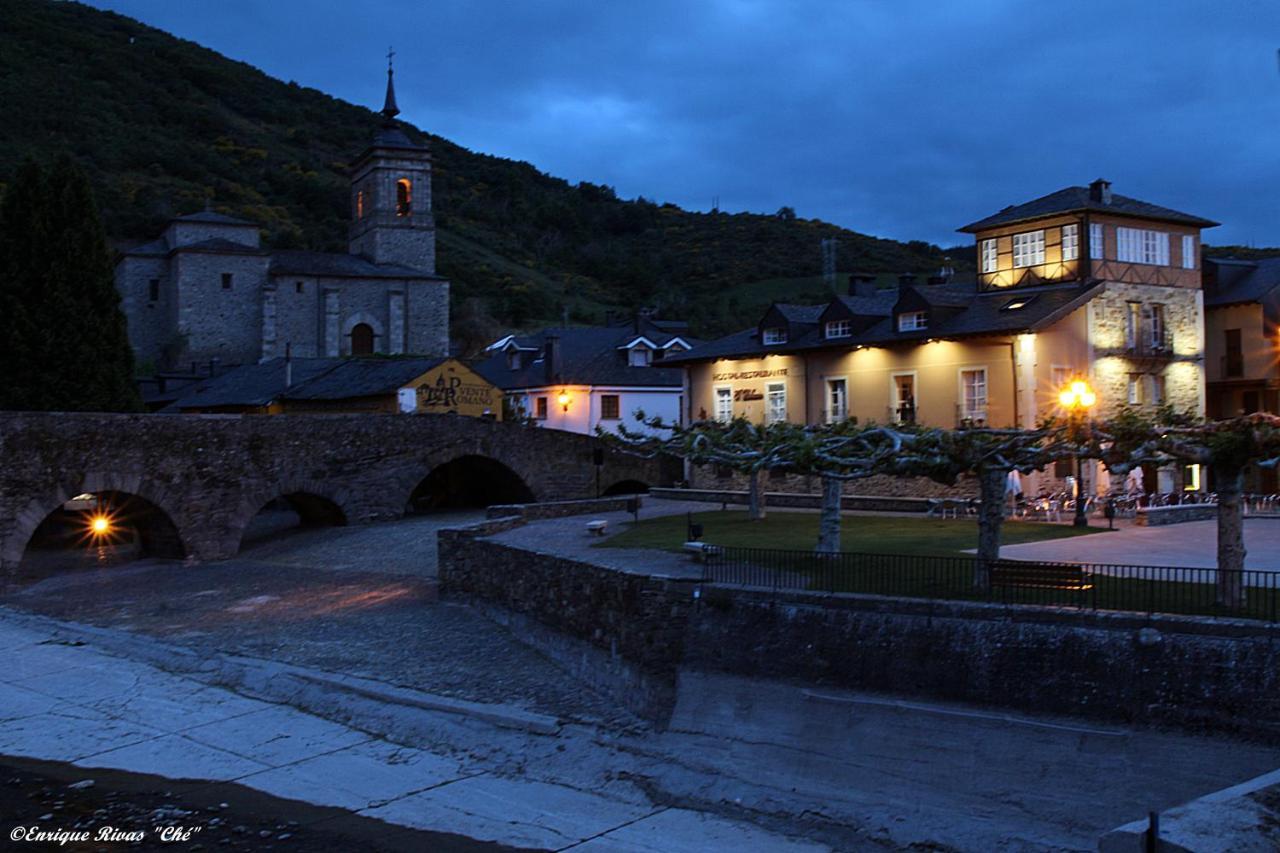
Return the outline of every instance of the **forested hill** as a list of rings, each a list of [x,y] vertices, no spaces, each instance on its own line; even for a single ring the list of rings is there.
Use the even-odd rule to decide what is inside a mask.
[[[376,123],[372,112],[311,89],[273,79],[253,67],[121,16],[69,2],[0,0],[0,182],[27,156],[46,161],[60,151],[70,151],[91,175],[109,232],[119,241],[153,238],[170,216],[201,209],[208,199],[215,210],[260,222],[269,245],[343,251],[348,210],[346,167],[368,142]],[[620,200],[608,186],[567,183],[524,163],[477,154],[432,135],[440,272],[452,279],[458,316],[476,319],[478,305],[502,323],[527,327],[558,318],[566,306],[575,322],[600,321],[606,309],[647,305],[693,321],[698,334],[711,334],[754,323],[770,298],[821,298],[821,280],[794,281],[820,273],[822,238],[839,239],[839,270],[930,273],[942,264],[943,251],[931,245],[877,239],[791,214],[703,214],[645,200]],[[952,262],[961,272],[972,271],[971,249]]]

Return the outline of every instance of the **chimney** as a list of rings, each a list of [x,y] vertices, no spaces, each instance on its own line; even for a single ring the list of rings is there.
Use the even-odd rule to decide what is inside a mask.
[[[547,334],[545,338],[543,358],[545,373],[545,380],[549,385],[559,381],[562,370],[562,356],[559,336],[554,334]]]
[[[901,289],[914,286],[916,279],[916,275],[911,273],[899,274],[899,288]]]
[[[849,276],[848,296],[871,296],[875,295],[878,289],[875,275],[856,273]]]
[[[1090,201],[1106,205],[1110,205],[1112,202],[1111,183],[1104,179],[1100,178],[1089,184]]]
[[[285,351],[284,380],[285,389],[290,388],[292,383],[292,370],[291,343],[286,342]]]

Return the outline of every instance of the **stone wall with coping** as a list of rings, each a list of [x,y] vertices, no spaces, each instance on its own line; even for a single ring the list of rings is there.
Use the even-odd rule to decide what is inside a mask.
[[[588,514],[627,511],[631,496],[625,496],[567,501],[552,501],[536,503],[500,505],[491,506],[486,509],[487,519],[517,518],[527,521],[567,517]]]
[[[644,718],[665,722],[674,706],[677,668],[684,655],[684,640],[699,581],[635,574],[518,548],[480,538],[483,531],[465,528],[438,532],[440,594],[470,601],[574,674]]]
[[[960,478],[955,485],[949,486],[924,478],[913,478],[878,475],[870,478],[845,482],[842,488],[844,495],[855,495],[914,498],[977,497],[979,492],[977,480],[966,475]],[[693,489],[744,491],[748,488],[748,477],[744,474],[723,470],[714,465],[689,466],[689,484]],[[762,475],[762,485],[768,492],[809,494],[821,492],[821,482],[819,477],[788,474],[774,471]]]
[[[931,506],[931,499],[925,498],[845,494],[842,498],[842,509],[854,511],[925,513]],[[659,489],[650,489],[650,495],[655,498],[729,504],[743,507],[749,503],[749,493],[744,491],[709,489]],[[779,507],[821,509],[822,500],[821,493],[798,493],[766,492],[766,507]]]
[[[1137,510],[1135,517],[1135,524],[1139,526],[1160,526],[1192,521],[1217,519],[1218,513],[1217,504],[1187,504],[1162,507],[1142,507]]]
[[[664,719],[680,668],[982,705],[1024,711],[1234,734],[1280,742],[1280,626],[1250,621],[839,594],[779,593],[623,572],[492,542],[462,529],[439,534],[441,593],[475,602],[577,674],[653,719]]]

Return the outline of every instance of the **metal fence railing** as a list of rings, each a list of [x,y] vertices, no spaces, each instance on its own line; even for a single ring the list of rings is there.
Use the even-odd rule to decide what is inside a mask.
[[[938,556],[850,553],[823,554],[812,552],[709,545],[705,554],[705,577],[710,583],[737,585],[781,591],[873,594],[877,595],[1071,607],[1094,610],[1108,610],[1280,620],[1280,572],[1248,570],[1219,577],[1218,569],[1109,564],[1000,560],[983,569],[976,556]]]

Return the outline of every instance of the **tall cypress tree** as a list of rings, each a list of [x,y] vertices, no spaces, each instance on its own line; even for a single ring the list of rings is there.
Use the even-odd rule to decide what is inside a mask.
[[[133,411],[142,408],[133,378],[133,358],[119,296],[114,285],[112,256],[86,174],[65,156],[47,170],[29,162],[20,169],[0,204],[0,409],[42,411]]]

